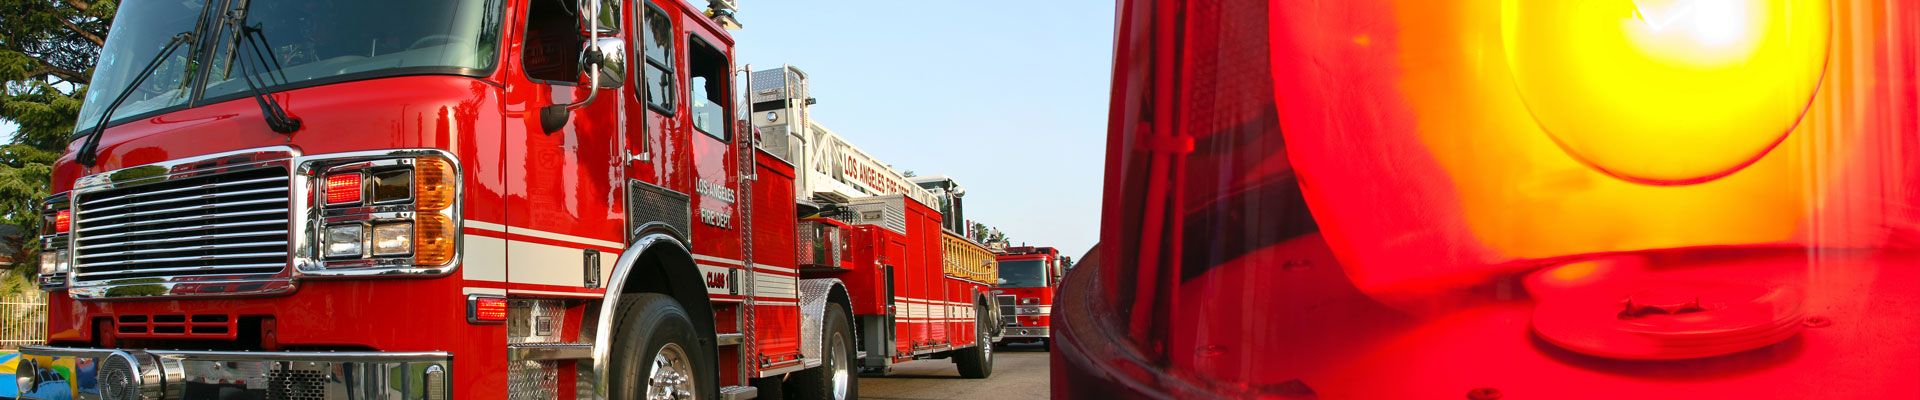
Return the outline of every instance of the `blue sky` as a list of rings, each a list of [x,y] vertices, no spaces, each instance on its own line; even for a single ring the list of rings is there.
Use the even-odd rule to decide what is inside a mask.
[[[1097,240],[1113,40],[1113,2],[1092,0],[1048,1],[930,1],[870,2],[743,0],[739,17],[745,28],[737,31],[736,64],[751,64],[757,71],[789,63],[809,73],[811,94],[820,102],[810,111],[819,121],[883,162],[924,175],[947,174],[967,188],[967,218],[1001,228],[1016,242],[1059,247],[1066,254],[1078,257]]]

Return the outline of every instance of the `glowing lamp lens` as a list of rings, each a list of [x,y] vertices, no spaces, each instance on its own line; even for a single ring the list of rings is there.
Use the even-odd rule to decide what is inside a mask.
[[[55,214],[54,221],[54,228],[56,233],[66,233],[70,231],[71,225],[71,210],[60,210]]]
[[[1520,97],[1542,130],[1572,157],[1614,177],[1645,183],[1680,184],[1704,182],[1731,173],[1764,156],[1798,124],[1823,76],[1828,56],[1830,2],[1814,0],[1636,0],[1546,1],[1507,0],[1503,16],[1504,48]]]
[[[325,257],[330,258],[360,258],[364,252],[363,248],[364,238],[364,226],[357,223],[330,226],[326,228],[324,237],[325,241]]]
[[[452,221],[446,216],[434,214],[420,214],[414,225],[414,238],[415,264],[420,265],[441,265],[452,261],[454,254],[454,229]]]
[[[388,223],[375,226],[372,231],[372,253],[377,256],[404,255],[412,252],[413,232],[413,227],[411,223],[400,222],[402,223]]]
[[[416,160],[414,175],[414,186],[417,196],[416,205],[417,211],[426,212],[444,210],[451,206],[455,198],[456,176],[449,162],[438,158],[424,157]]]
[[[507,318],[507,302],[505,298],[491,297],[474,297],[474,319],[478,321],[493,322],[505,321]]]
[[[356,204],[361,201],[363,188],[362,182],[363,178],[361,173],[357,172],[328,175],[326,179],[325,192],[327,206],[338,205]]]

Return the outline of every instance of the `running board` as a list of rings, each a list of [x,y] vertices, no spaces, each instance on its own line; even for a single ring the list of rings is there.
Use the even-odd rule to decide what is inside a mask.
[[[758,395],[757,388],[752,386],[725,386],[720,389],[719,400],[744,400],[757,398]]]
[[[509,359],[513,361],[542,361],[565,360],[579,360],[592,358],[592,345],[585,343],[536,343],[534,344],[513,344],[508,346]]]

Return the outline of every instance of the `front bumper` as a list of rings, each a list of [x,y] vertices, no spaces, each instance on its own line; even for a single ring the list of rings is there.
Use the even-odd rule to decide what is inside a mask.
[[[1009,326],[1004,328],[1002,338],[1008,339],[1048,338],[1050,335],[1050,327],[1029,327]]]
[[[68,348],[32,346],[22,348],[16,376],[20,390],[19,398],[56,400],[80,398],[109,400],[136,399],[157,400],[174,399],[323,399],[346,398],[385,399],[448,399],[451,391],[451,355],[444,352],[246,352]]]

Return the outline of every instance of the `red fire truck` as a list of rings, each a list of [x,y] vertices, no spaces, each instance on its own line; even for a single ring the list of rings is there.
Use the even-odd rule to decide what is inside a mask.
[[[593,398],[631,399],[854,398],[856,369],[919,358],[953,357],[966,377],[990,374],[991,266],[957,264],[985,251],[945,231],[937,197],[822,131],[744,121],[744,112],[799,120],[810,101],[797,68],[741,74],[732,61],[733,5],[714,0],[704,11],[682,1],[449,0],[432,2],[191,0],[122,2],[67,153],[55,165],[39,284],[50,293],[48,345],[23,348],[23,398],[196,399],[404,398],[408,399]]]
[[[1000,343],[1023,342],[1033,342],[1048,344],[1053,300],[1058,285],[1064,274],[1065,260],[1054,247],[1019,246],[1008,248],[997,257],[999,274],[999,279],[994,287],[1001,309],[1002,321],[1005,325]]]

